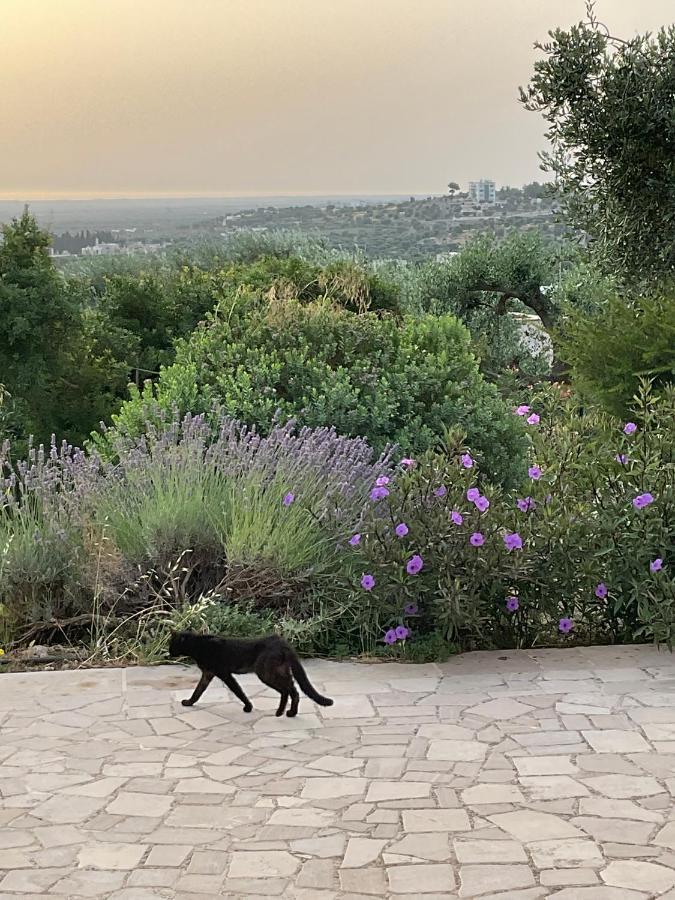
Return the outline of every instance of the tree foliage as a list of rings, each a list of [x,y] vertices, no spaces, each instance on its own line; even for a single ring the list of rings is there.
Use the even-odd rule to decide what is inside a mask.
[[[415,452],[435,446],[447,427],[454,426],[466,432],[490,476],[509,481],[521,465],[524,437],[515,416],[480,375],[467,330],[452,315],[414,318],[351,312],[324,299],[306,303],[290,298],[277,298],[241,291],[188,339],[179,345],[175,363],[164,370],[156,386],[149,385],[135,394],[114,419],[118,431],[136,436],[158,412],[187,411],[208,413],[216,406],[240,420],[268,431],[278,415],[312,426],[333,425],[340,434],[366,437],[378,450],[390,442],[399,444],[403,452]]]
[[[571,314],[562,327],[560,338],[561,350],[571,369],[573,383],[582,396],[619,416],[626,415],[639,388],[640,379],[648,378],[654,381],[655,395],[667,385],[675,382],[675,291],[672,289],[627,303],[624,297],[616,295],[607,303],[601,316],[581,310]]]
[[[552,150],[541,155],[544,169],[555,176],[557,192],[567,223],[589,236],[591,249],[609,272],[620,272],[630,281],[658,280],[675,274],[675,26],[625,40],[613,37],[597,19],[591,2],[588,7],[588,19],[567,30],[551,30],[549,42],[536,45],[545,55],[537,63],[529,86],[520,93],[526,108],[542,113],[548,125],[547,136]]]

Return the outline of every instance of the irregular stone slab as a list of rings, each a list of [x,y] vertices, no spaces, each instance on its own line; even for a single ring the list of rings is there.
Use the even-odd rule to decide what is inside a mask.
[[[579,810],[581,815],[634,820],[655,823],[662,823],[663,815],[657,811],[649,810],[630,800],[612,799],[607,799],[596,797],[580,799]]]
[[[406,810],[402,812],[403,828],[404,832],[411,833],[440,832],[458,832],[469,831],[471,827],[468,815],[463,809],[431,809],[420,810]]]
[[[327,777],[308,780],[303,788],[300,796],[304,799],[332,799],[349,796],[360,796],[365,792],[367,785],[366,779],[358,777]]]
[[[527,757],[516,757],[513,761],[520,776],[525,776],[572,775],[576,775],[578,771],[578,767],[572,763],[569,756],[531,756]]]
[[[661,793],[663,789],[655,778],[648,776],[602,775],[596,777],[583,779],[585,784],[593,790],[608,797],[615,799],[623,799],[647,797]]]
[[[639,845],[646,844],[655,828],[653,823],[599,817],[579,816],[572,820],[573,824],[581,828],[597,841],[606,841]]]
[[[453,867],[447,864],[427,864],[423,865],[405,865],[389,866],[386,871],[390,890],[395,894],[422,896],[430,894],[453,895],[456,885]]]
[[[548,839],[583,837],[583,833],[564,819],[551,814],[529,810],[524,810],[488,816],[489,820],[499,827],[519,840],[525,842]]]
[[[147,851],[147,846],[143,844],[119,843],[112,843],[103,842],[87,845],[81,849],[78,855],[78,863],[80,867],[108,870],[130,870],[136,868]]]
[[[341,868],[360,868],[368,865],[374,862],[379,856],[386,844],[386,840],[373,839],[367,838],[350,838],[347,845],[347,849],[343,860],[341,864]]]
[[[377,802],[391,800],[408,799],[426,797],[430,795],[431,783],[400,781],[396,782],[384,781],[376,781],[371,784],[366,795],[366,802]]]
[[[487,749],[485,745],[474,741],[450,740],[440,740],[438,741],[432,741],[429,746],[429,750],[427,755],[429,760],[458,761],[472,761],[476,760],[480,761],[484,758]]]
[[[444,861],[450,859],[452,855],[448,834],[432,831],[431,833],[415,833],[406,835],[388,847],[389,853],[406,858],[414,857],[421,860],[438,861]]]
[[[459,862],[467,864],[476,863],[516,863],[527,862],[528,858],[521,843],[508,840],[461,840],[457,839],[454,843],[455,853]]]
[[[164,817],[172,806],[172,797],[164,795],[155,795],[144,793],[122,792],[105,808],[107,812],[114,815],[131,816]]]
[[[620,754],[650,752],[651,747],[638,732],[608,729],[600,731],[582,731],[582,735],[594,750],[599,753],[616,753]]]
[[[560,840],[537,841],[529,843],[528,847],[535,865],[538,869],[553,868],[573,868],[585,866],[601,865],[604,861],[601,851],[594,841],[587,839],[564,839]]]
[[[608,885],[629,889],[645,891],[651,894],[662,893],[675,885],[675,870],[654,863],[634,860],[618,860],[610,863],[605,870],[601,872],[601,878]]]
[[[473,707],[466,711],[467,714],[480,716],[492,720],[498,721],[516,718],[527,714],[531,712],[533,707],[520,702],[511,698],[504,698],[491,700]]]
[[[534,877],[529,867],[525,865],[470,865],[462,866],[459,871],[460,883],[459,897],[475,897],[487,894],[494,895],[500,892],[529,887],[535,884]]]
[[[462,803],[467,806],[491,804],[514,803],[524,803],[525,799],[521,791],[517,786],[508,784],[489,784],[487,783],[474,786],[461,792]]]
[[[297,871],[300,865],[300,861],[287,851],[246,852],[240,851],[234,851],[232,857],[228,873],[228,878],[256,878],[289,877]]]

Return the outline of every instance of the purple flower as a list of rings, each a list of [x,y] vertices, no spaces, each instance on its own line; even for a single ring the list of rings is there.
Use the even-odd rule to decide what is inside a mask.
[[[529,425],[535,425],[539,424],[540,421],[540,417],[536,413],[532,413],[526,420]]]
[[[485,512],[489,507],[491,502],[484,496],[479,496],[475,501],[475,505],[477,509],[481,512]]]
[[[396,629],[389,629],[384,636],[384,642],[390,645],[396,643],[397,639]]]
[[[475,502],[481,495],[479,489],[474,487],[469,489],[466,494],[467,499],[471,502]]]
[[[514,612],[518,610],[519,606],[519,600],[517,596],[510,596],[506,598],[506,609],[510,612]]]
[[[517,500],[517,506],[520,511],[525,512],[532,510],[537,506],[533,498],[528,496],[528,497]]]
[[[663,560],[660,558],[655,558],[650,564],[650,572],[655,573],[661,570],[663,566]]]
[[[373,576],[369,574],[364,574],[361,580],[361,586],[364,590],[368,591],[372,590],[375,585],[375,580]]]
[[[415,466],[415,462],[413,459],[409,458],[403,458],[400,462],[401,466],[405,467],[406,468],[411,468]]]
[[[538,480],[541,478],[542,472],[541,468],[537,465],[529,467],[528,472],[529,477],[533,480]]]
[[[455,525],[460,526],[463,524],[463,517],[457,510],[453,510],[451,514],[451,520]]]
[[[349,540],[348,542],[350,546],[354,547],[358,545],[361,541],[361,534],[359,533],[355,533]]]
[[[599,599],[605,599],[608,594],[608,589],[604,582],[600,582],[596,587],[594,592],[596,597]]]
[[[395,529],[395,533],[397,537],[402,538],[406,536],[409,532],[408,526],[404,523],[399,523]]]
[[[441,485],[433,491],[434,495],[439,498],[443,497],[447,494],[447,490],[445,486]]]
[[[418,608],[417,604],[409,603],[404,607],[404,612],[406,616],[414,616],[418,614]]]
[[[628,458],[626,454],[618,454],[615,456],[615,460],[622,465],[626,465],[628,462]]]
[[[416,575],[422,570],[423,566],[423,561],[421,556],[415,553],[408,562],[406,566],[406,570],[409,575]]]
[[[627,422],[624,426],[623,430],[626,435],[630,435],[634,433],[637,429],[637,425],[632,422]]]
[[[483,545],[485,541],[483,534],[479,532],[474,532],[471,536],[469,540],[471,545],[475,547],[479,547]]]
[[[380,487],[385,486],[390,483],[389,477],[385,475],[380,475],[376,480],[375,484]]]
[[[641,509],[649,505],[654,502],[654,498],[651,493],[647,493],[641,494],[635,497],[632,502],[633,506],[637,509]]]
[[[295,501],[295,496],[291,491],[284,496],[283,501],[284,506],[288,507]]]
[[[371,490],[370,495],[371,500],[376,501],[382,500],[388,496],[389,492],[387,488],[383,486],[376,486]]]
[[[474,466],[474,461],[470,454],[466,453],[461,456],[461,463],[464,468],[469,469]]]
[[[572,620],[568,618],[561,618],[559,622],[559,630],[563,633],[567,634],[574,628],[574,624]]]
[[[517,533],[508,533],[504,535],[503,541],[506,547],[509,552],[522,549],[523,543],[521,536]]]
[[[398,640],[404,640],[409,636],[409,631],[407,627],[403,625],[399,625],[395,630],[395,635]]]
[[[519,416],[524,416],[528,414],[531,408],[527,405],[520,405],[515,409],[515,414]]]

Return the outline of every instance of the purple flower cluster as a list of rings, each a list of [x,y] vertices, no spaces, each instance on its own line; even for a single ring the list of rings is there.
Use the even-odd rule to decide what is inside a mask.
[[[596,587],[594,592],[596,597],[599,599],[605,599],[608,595],[608,589],[604,582],[600,582]]]
[[[560,619],[559,624],[559,629],[562,633],[566,634],[572,631],[574,627],[574,622],[569,618],[565,617]]]
[[[630,435],[634,434],[637,430],[637,425],[632,422],[627,422],[624,426],[623,430],[626,435]]]
[[[460,460],[463,467],[470,470],[474,465],[474,461],[469,453],[466,453],[461,456]]]
[[[475,532],[470,536],[469,543],[474,547],[480,547],[484,545],[485,541],[484,535],[480,532]]]
[[[397,537],[402,538],[406,536],[409,532],[409,527],[404,523],[402,522],[397,525],[395,529],[395,533]]]
[[[379,501],[386,498],[389,494],[389,490],[385,486],[381,485],[373,488],[370,493],[370,499],[374,501]]]
[[[364,574],[361,579],[361,586],[365,591],[370,591],[374,588],[376,583],[374,577],[370,574]]]
[[[480,512],[484,512],[490,507],[490,501],[480,493],[479,489],[474,487],[469,489],[466,494],[467,500],[473,503]]]
[[[528,468],[528,474],[531,479],[536,481],[540,479],[542,475],[542,469],[538,465],[534,465]]]
[[[651,493],[647,492],[635,497],[632,502],[633,506],[637,509],[641,509],[648,506],[654,502],[654,498]]]
[[[504,543],[506,548],[509,552],[522,549],[523,543],[521,536],[517,533],[506,533],[503,538]]]
[[[406,566],[406,570],[409,575],[413,576],[418,574],[422,569],[424,564],[421,556],[415,553],[408,562]]]
[[[408,628],[404,625],[400,625],[395,628],[392,628],[387,631],[384,636],[384,642],[390,646],[398,641],[405,641],[410,633]]]

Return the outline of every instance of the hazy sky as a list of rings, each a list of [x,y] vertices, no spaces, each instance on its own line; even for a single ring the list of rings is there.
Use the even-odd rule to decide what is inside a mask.
[[[441,193],[450,178],[461,183],[486,175],[513,186],[540,177],[536,153],[543,145],[541,117],[524,111],[517,101],[517,87],[527,81],[537,54],[531,45],[551,28],[584,18],[584,0],[0,0],[0,195],[25,199],[46,196]],[[673,0],[598,0],[598,15],[621,37],[671,22]]]

